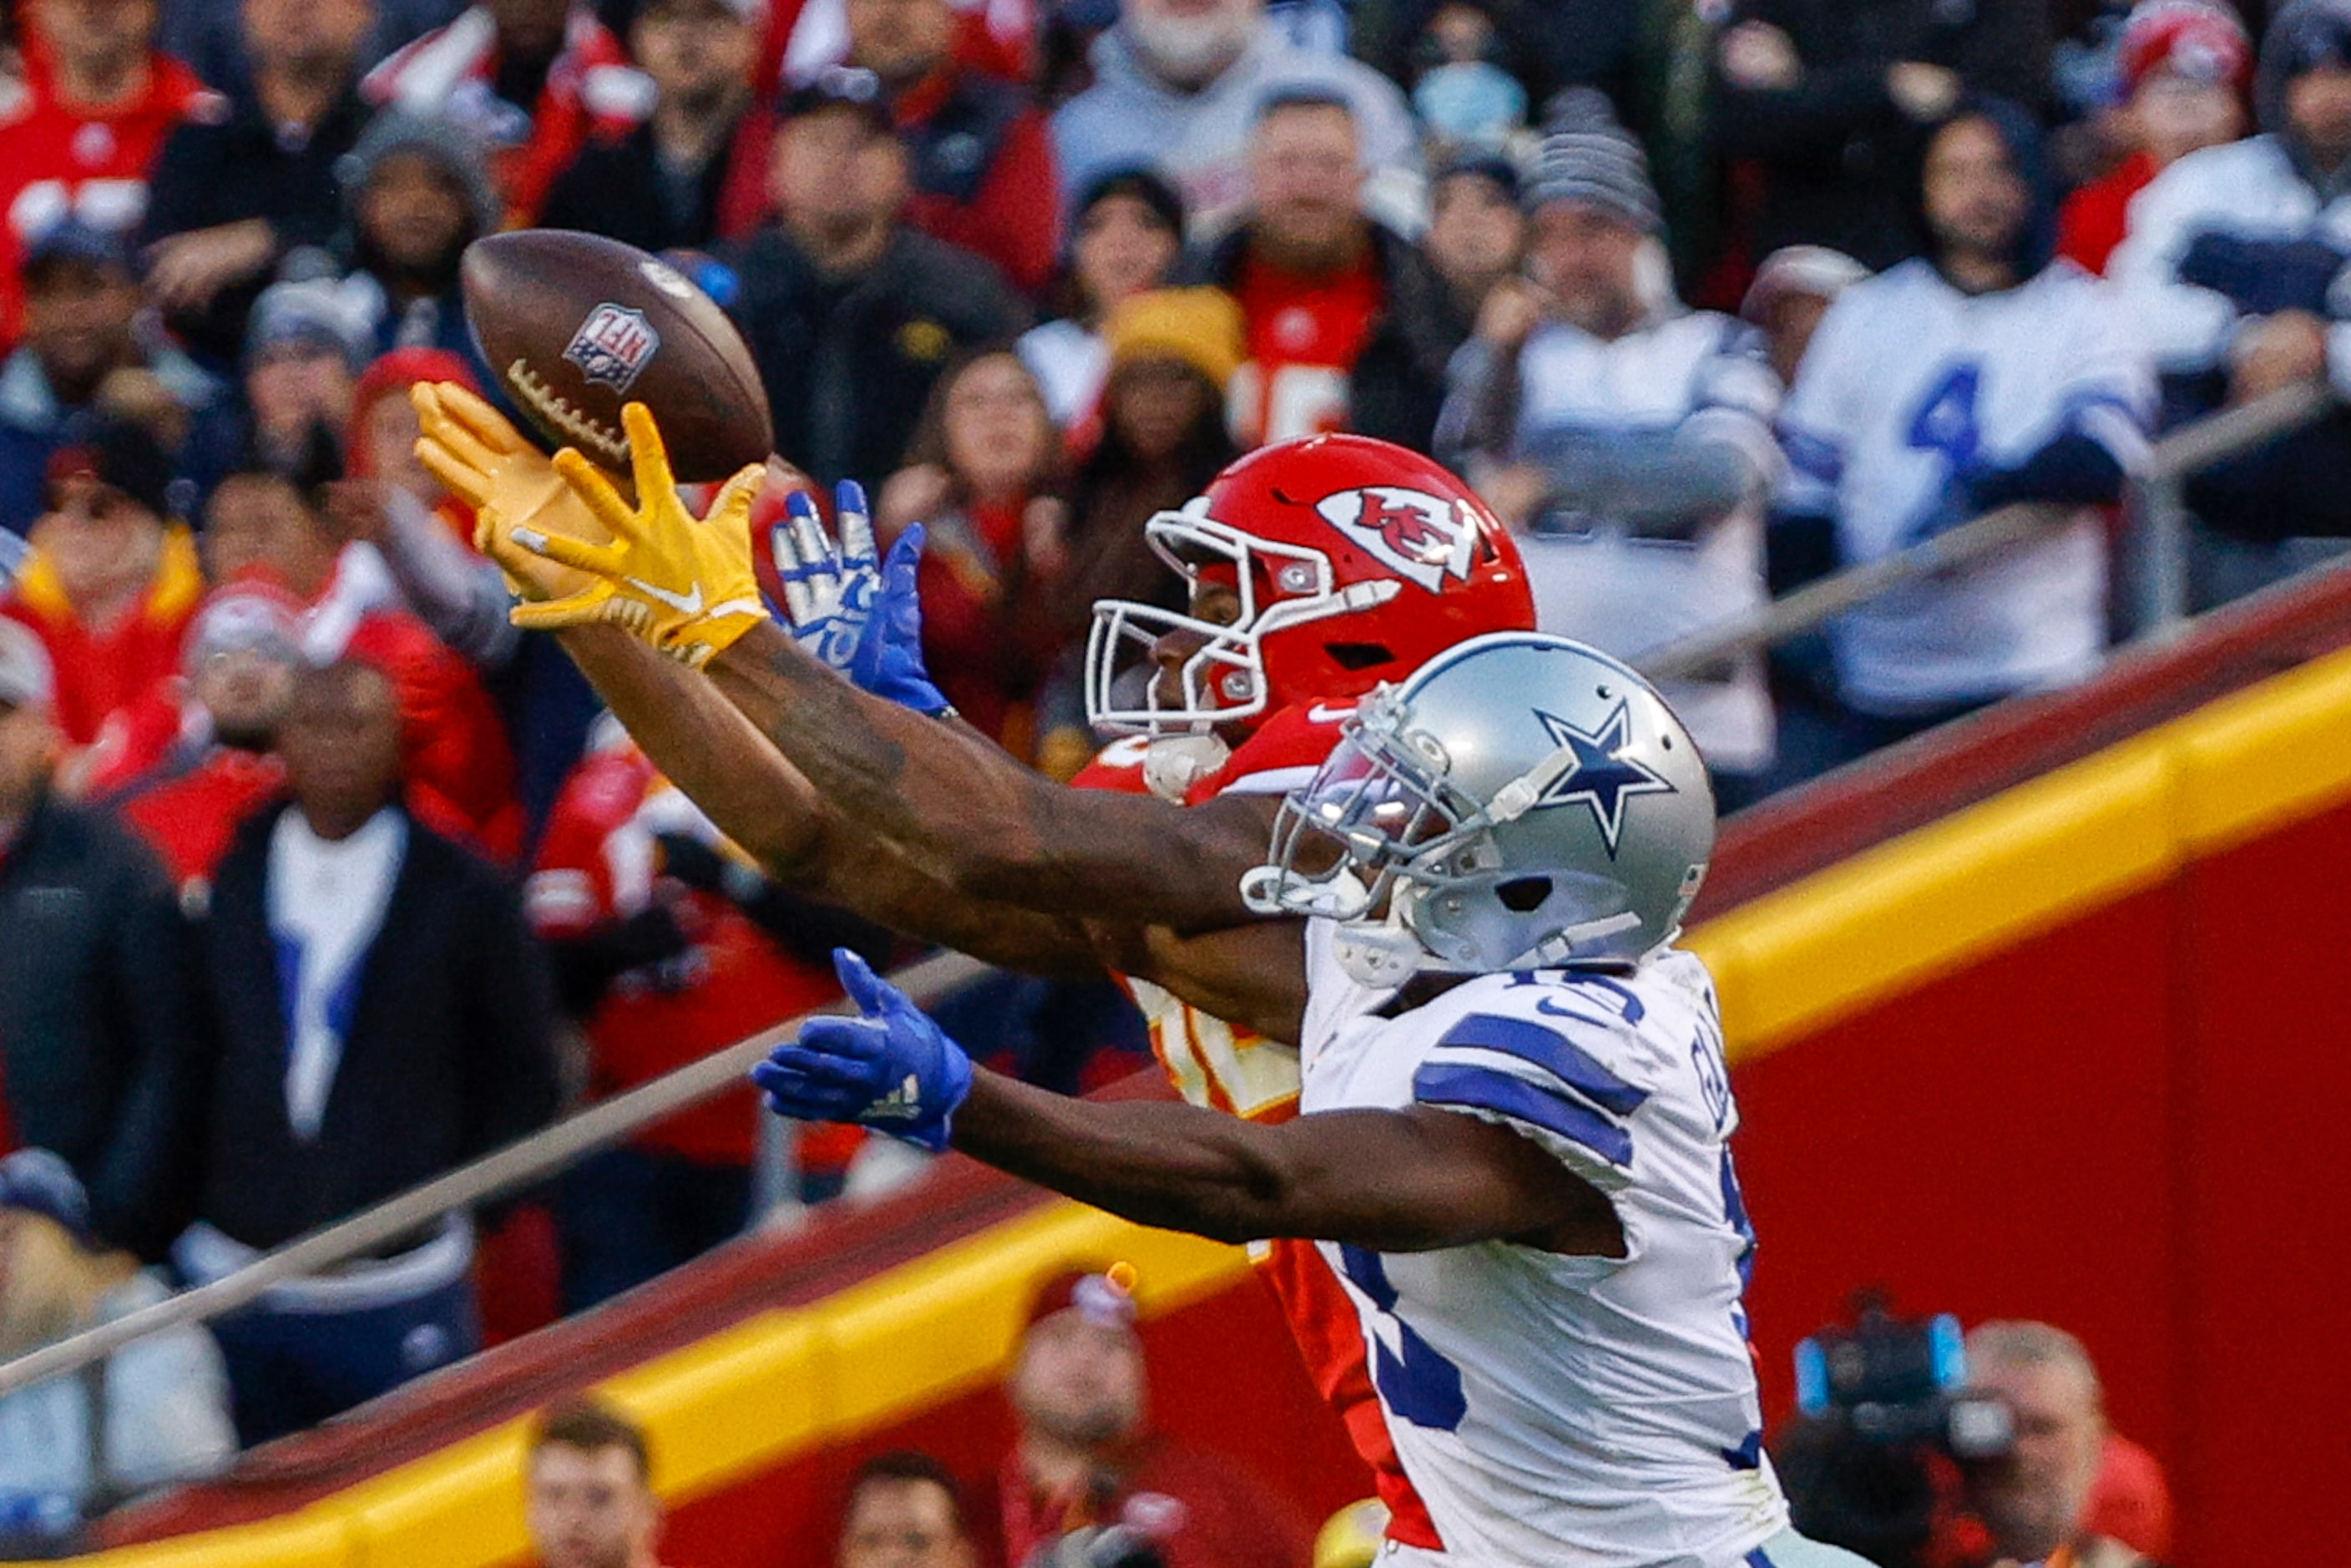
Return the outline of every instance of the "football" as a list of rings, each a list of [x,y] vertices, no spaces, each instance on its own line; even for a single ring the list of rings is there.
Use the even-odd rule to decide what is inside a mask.
[[[770,413],[758,370],[739,332],[716,303],[669,264],[632,246],[580,232],[537,228],[499,234],[473,242],[462,257],[462,290],[469,327],[507,398],[552,444],[575,446],[604,468],[625,474],[630,459],[620,411],[630,400],[646,403],[661,428],[676,476],[689,484],[721,480],[768,455],[772,440]]]

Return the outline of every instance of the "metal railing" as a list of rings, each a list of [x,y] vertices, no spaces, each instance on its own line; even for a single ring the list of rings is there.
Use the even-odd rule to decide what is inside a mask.
[[[2075,515],[2073,509],[2026,503],[2001,508],[1897,553],[1827,576],[1774,601],[1748,620],[1685,638],[1635,660],[1642,672],[1656,679],[1684,677],[1813,630],[1849,609],[1908,584],[1984,559],[2040,538]],[[2335,403],[2324,384],[2296,384],[2183,426],[2156,444],[2144,471],[2134,477],[2136,508],[2147,530],[2145,580],[2138,611],[2140,635],[2169,636],[2186,621],[2189,523],[2179,488],[2187,476],[2311,423]]]
[[[94,1455],[103,1455],[102,1365],[116,1351],[153,1333],[205,1323],[255,1301],[274,1286],[334,1268],[443,1218],[528,1188],[585,1155],[621,1143],[655,1122],[734,1088],[773,1045],[794,1034],[812,1013],[790,1019],[648,1083],[602,1101],[549,1128],[270,1252],[231,1274],[0,1364],[0,1397],[55,1377],[80,1374],[93,1390],[91,1430]],[[1834,574],[1771,604],[1745,622],[1676,642],[1639,661],[1646,673],[1663,679],[1689,674],[1813,629],[1847,609],[1920,579],[1980,559],[2042,536],[2063,511],[2028,505],[2003,508],[1890,557]],[[2163,556],[2142,609],[2143,632],[2163,635],[2184,620],[2187,528],[2177,497],[2183,477],[2308,423],[2335,404],[2325,387],[2296,385],[2184,427],[2158,442],[2138,484],[2140,509],[2154,533],[2154,553]],[[925,1008],[991,971],[961,954],[940,954],[906,967],[891,977]]]

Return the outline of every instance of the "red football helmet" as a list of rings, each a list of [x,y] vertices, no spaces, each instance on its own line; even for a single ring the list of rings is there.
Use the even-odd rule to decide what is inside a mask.
[[[1128,601],[1098,601],[1088,652],[1088,719],[1106,730],[1202,737],[1294,705],[1350,699],[1385,681],[1400,681],[1437,653],[1481,632],[1533,630],[1535,611],[1519,553],[1499,519],[1464,483],[1432,459],[1382,440],[1330,434],[1265,447],[1232,464],[1181,511],[1158,513],[1144,525],[1151,548],[1192,585],[1227,588],[1238,599],[1238,612],[1228,623]],[[1170,633],[1196,644],[1180,665],[1180,701],[1154,674],[1152,649]]]

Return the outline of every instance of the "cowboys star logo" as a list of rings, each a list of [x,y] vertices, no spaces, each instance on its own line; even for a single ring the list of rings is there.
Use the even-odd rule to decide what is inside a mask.
[[[1328,495],[1315,507],[1324,520],[1406,579],[1433,593],[1440,591],[1447,576],[1468,580],[1475,539],[1474,529],[1450,501],[1422,491],[1396,486],[1372,486]]]
[[[1537,808],[1581,802],[1592,810],[1611,860],[1615,857],[1621,840],[1626,798],[1642,794],[1676,792],[1674,786],[1639,759],[1622,755],[1633,745],[1629,706],[1622,699],[1595,730],[1587,731],[1552,715],[1535,710],[1553,746],[1573,753],[1573,766],[1550,785],[1534,803]]]
[[[608,302],[598,305],[578,329],[561,357],[578,367],[590,382],[609,386],[618,394],[625,394],[660,348],[661,337],[643,312]]]

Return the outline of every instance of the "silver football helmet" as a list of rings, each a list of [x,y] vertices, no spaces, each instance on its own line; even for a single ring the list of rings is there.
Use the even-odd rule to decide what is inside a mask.
[[[1659,694],[1623,663],[1564,637],[1506,632],[1466,641],[1364,700],[1318,776],[1286,800],[1275,827],[1270,861],[1243,878],[1243,897],[1259,914],[1320,916],[1338,923],[1337,957],[1363,984],[1393,988],[1420,971],[1479,973],[1547,967],[1630,966],[1673,939],[1704,878],[1715,838],[1715,807],[1702,756]]]

